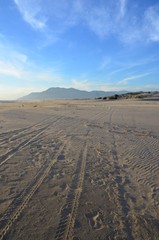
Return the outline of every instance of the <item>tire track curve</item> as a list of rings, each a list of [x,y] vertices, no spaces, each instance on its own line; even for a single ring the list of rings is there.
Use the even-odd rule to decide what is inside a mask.
[[[86,164],[87,154],[87,142],[86,142],[83,150],[79,157],[76,168],[76,172],[70,188],[70,190],[67,196],[66,203],[63,207],[61,211],[60,221],[56,232],[55,239],[58,240],[67,240],[72,239],[73,232],[73,228],[75,223],[76,215],[82,190],[84,180]]]
[[[43,182],[44,180],[48,175],[51,169],[55,164],[58,160],[58,156],[60,155],[64,148],[67,144],[68,142],[68,138],[66,141],[65,139],[63,145],[60,145],[59,149],[58,150],[56,154],[55,152],[54,160],[53,160],[50,162],[44,162],[43,166],[41,168],[32,181],[22,192],[11,204],[6,211],[3,216],[0,220],[0,227],[1,231],[0,232],[0,240],[3,240],[13,225],[14,223],[19,217],[37,190]]]

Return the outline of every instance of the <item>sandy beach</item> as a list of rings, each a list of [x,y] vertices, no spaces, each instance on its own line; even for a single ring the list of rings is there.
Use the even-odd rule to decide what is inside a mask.
[[[130,100],[108,101],[96,100],[64,101],[60,101],[0,103],[0,240],[60,240],[64,239],[81,240],[159,240],[159,101],[137,101]]]

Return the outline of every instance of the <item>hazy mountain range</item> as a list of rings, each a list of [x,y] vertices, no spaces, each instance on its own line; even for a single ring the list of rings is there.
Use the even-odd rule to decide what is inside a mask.
[[[92,99],[102,97],[111,96],[115,94],[122,94],[128,92],[126,91],[104,91],[90,91],[90,92],[82,90],[78,90],[73,88],[65,88],[53,87],[41,92],[34,92],[19,99],[17,100],[45,100],[64,99]]]

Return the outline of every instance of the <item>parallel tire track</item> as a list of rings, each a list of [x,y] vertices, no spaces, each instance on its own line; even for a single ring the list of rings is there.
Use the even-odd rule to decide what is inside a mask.
[[[53,160],[52,161],[48,163],[45,162],[44,164],[33,180],[27,187],[11,204],[6,211],[3,216],[0,220],[0,226],[1,230],[0,235],[0,240],[3,240],[6,235],[9,231],[14,223],[18,218],[27,205],[30,200],[33,196],[44,180],[48,175],[51,169],[57,161],[58,160],[58,156],[60,155],[67,143],[67,141],[65,141],[63,145],[61,145],[58,151],[55,155]]]
[[[116,186],[113,190],[117,197],[117,201],[116,202],[119,207],[118,206],[119,211],[122,216],[121,220],[123,227],[122,231],[120,228],[120,235],[122,235],[123,239],[127,239],[131,240],[133,239],[131,225],[130,226],[129,214],[129,210],[126,199],[125,198],[125,190],[123,184],[123,179],[126,177],[125,174],[121,174],[121,172],[123,173],[119,163],[119,157],[117,149],[117,142],[116,135],[118,132],[116,133],[116,127],[113,123],[112,125],[114,114],[114,112],[111,112],[110,119],[110,126],[109,131],[111,139],[111,149],[112,147],[111,153],[113,162],[113,166],[114,174],[113,172],[115,185]],[[121,131],[121,127],[117,130]]]
[[[51,117],[46,119],[45,119],[34,124],[28,127],[23,128],[21,129],[17,129],[12,131],[1,133],[0,136],[1,140],[0,138],[0,144],[5,144],[8,139],[10,141],[8,142],[16,140],[18,137],[18,139],[24,137],[26,135],[33,133],[35,131],[36,131],[38,130],[33,130],[33,132],[28,133],[30,132],[29,131],[36,127],[44,126],[43,125],[44,123],[49,120],[53,118]],[[2,137],[5,136],[4,138]],[[7,135],[9,136],[6,136]]]
[[[13,148],[9,150],[9,151],[4,154],[0,156],[0,166],[1,166],[8,161],[11,157],[15,155],[15,153],[16,153],[21,150],[27,146],[33,141],[39,137],[41,135],[51,126],[60,120],[61,120],[61,117],[57,119],[53,122],[47,123],[47,125],[41,128],[36,130],[37,131],[30,132],[32,133],[27,132],[25,134],[27,137],[27,139],[23,141]],[[30,134],[33,134],[34,133],[36,133],[36,135],[31,136],[30,135],[28,139],[28,135]],[[21,138],[25,136],[20,136]],[[37,126],[39,124],[38,122]]]
[[[74,178],[72,182],[71,188],[67,196],[66,203],[63,208],[61,212],[61,216],[59,224],[56,232],[55,239],[58,240],[67,240],[72,239],[74,223],[75,223],[76,215],[82,190],[84,179],[86,165],[87,151],[87,144],[85,144],[84,151],[82,152],[77,164],[76,173]]]
[[[28,135],[36,133],[38,131],[43,128],[44,124],[46,125],[51,124],[51,125],[55,123],[60,120],[61,120],[61,117],[59,117],[53,122],[48,120],[52,120],[53,118],[54,117],[50,117],[50,118],[43,120],[35,124],[28,127],[22,129],[16,130],[9,132],[7,132],[0,134],[0,137],[4,135],[5,135],[5,138],[3,138],[0,140],[0,144],[8,144],[8,140],[9,142],[9,143],[13,141],[18,140],[25,137],[26,135],[28,138]],[[6,137],[6,134],[10,135]]]
[[[10,150],[6,153],[4,155],[0,156],[0,166],[1,166],[5,163],[14,155],[15,155],[16,152],[24,148],[25,147],[35,139],[38,137],[45,131],[50,127],[50,124],[48,125],[45,127],[44,127],[35,135],[33,137],[23,141],[18,145]]]

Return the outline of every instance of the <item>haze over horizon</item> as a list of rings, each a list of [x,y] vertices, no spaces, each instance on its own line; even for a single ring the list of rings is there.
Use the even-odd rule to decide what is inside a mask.
[[[127,90],[128,91],[152,91],[159,90],[159,2],[156,0],[144,0],[139,1],[131,0],[100,1],[94,0],[78,0],[72,1],[68,0],[52,1],[48,0],[44,1],[38,0],[8,0],[0,3],[0,100],[16,99],[32,92],[43,91],[52,87],[58,87],[73,88],[90,91],[94,90],[113,91]]]

